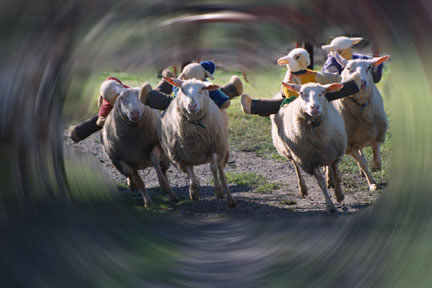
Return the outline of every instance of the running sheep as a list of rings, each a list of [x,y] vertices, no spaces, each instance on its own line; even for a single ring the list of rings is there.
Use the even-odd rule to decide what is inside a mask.
[[[299,166],[306,172],[314,175],[318,183],[324,194],[327,210],[330,214],[336,212],[336,208],[331,199],[328,193],[325,181],[319,169],[323,166],[328,166],[327,169],[331,173],[335,190],[334,192],[337,201],[342,202],[344,198],[340,183],[341,182],[338,164],[345,152],[347,139],[343,119],[331,103],[326,100],[325,93],[333,92],[342,88],[343,84],[336,83],[324,85],[316,83],[308,83],[303,85],[291,84],[283,82],[284,86],[293,91],[299,92],[300,96],[290,104],[280,109],[277,114],[270,116],[272,125],[272,136],[274,145],[279,154],[292,161],[296,171],[301,197],[307,197],[307,188],[300,172]]]
[[[169,166],[169,160],[161,148],[157,134],[157,128],[160,121],[160,117],[158,112],[142,104],[139,99],[140,90],[137,88],[128,88],[121,91],[110,114],[108,115],[102,131],[102,143],[105,151],[112,163],[120,173],[127,177],[130,188],[140,190],[146,207],[152,205],[152,201],[146,191],[144,183],[138,173],[139,170],[152,166],[156,171],[161,190],[169,195],[171,201],[178,201],[177,197],[172,191],[166,177],[166,172]]]
[[[209,97],[209,91],[217,89],[220,87],[209,82],[204,82],[196,79],[184,80],[172,78],[165,78],[169,83],[179,88],[176,98],[172,101],[167,109],[163,114],[161,120],[160,138],[162,146],[172,162],[177,166],[179,170],[188,174],[190,181],[189,193],[191,200],[198,200],[198,194],[199,182],[194,174],[193,166],[210,163],[210,168],[214,178],[214,188],[216,199],[223,199],[225,191],[229,207],[235,207],[236,204],[230,193],[225,176],[224,167],[229,157],[228,135],[227,131],[228,125],[228,118],[224,109],[220,109]],[[219,179],[217,174],[219,170]]]
[[[389,56],[375,57],[371,59],[344,60],[336,51],[334,54],[337,61],[344,69],[341,75],[343,79],[348,79],[355,71],[361,75],[361,85],[360,92],[348,97],[335,101],[335,107],[344,118],[346,131],[348,137],[346,154],[350,155],[354,158],[367,180],[370,191],[374,191],[380,187],[373,178],[367,167],[367,162],[362,153],[362,148],[370,146],[372,147],[374,162],[372,171],[377,171],[381,169],[381,164],[380,145],[384,142],[388,124],[381,95],[374,83],[371,71],[375,67],[389,59]]]

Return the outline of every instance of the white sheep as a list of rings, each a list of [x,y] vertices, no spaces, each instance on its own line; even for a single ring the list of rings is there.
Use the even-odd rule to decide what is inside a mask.
[[[337,52],[334,55],[339,64],[344,68],[341,75],[343,79],[348,79],[352,73],[357,72],[361,75],[361,88],[359,92],[349,97],[343,98],[335,101],[335,106],[344,118],[347,135],[348,137],[346,153],[350,155],[354,158],[368,182],[370,192],[379,188],[368,169],[366,160],[364,157],[361,149],[368,146],[372,146],[374,160],[373,171],[381,170],[380,144],[384,142],[386,132],[388,125],[383,102],[381,95],[374,83],[371,72],[373,68],[389,59],[389,56],[375,57],[371,59],[344,60]]]
[[[120,173],[127,177],[130,184],[131,189],[138,188],[143,196],[145,206],[149,206],[153,203],[146,191],[144,184],[138,173],[139,170],[152,166],[155,168],[159,182],[161,190],[169,195],[172,201],[178,201],[177,196],[172,191],[166,177],[166,172],[169,166],[169,159],[163,152],[160,146],[157,133],[157,128],[160,124],[160,117],[158,112],[142,104],[139,100],[140,89],[136,88],[128,88],[121,91],[117,99],[111,112],[108,116],[102,131],[102,143],[105,151],[112,163]]]
[[[189,193],[192,200],[197,200],[198,196],[199,180],[194,176],[193,166],[210,163],[210,168],[214,178],[214,184],[215,194],[217,199],[222,199],[224,196],[223,189],[227,197],[229,207],[234,207],[236,204],[230,193],[227,183],[224,170],[224,165],[228,161],[229,153],[228,139],[227,135],[228,119],[227,115],[224,109],[219,109],[217,105],[209,98],[209,91],[220,87],[209,82],[205,82],[195,79],[185,80],[166,78],[167,81],[173,85],[180,88],[175,99],[170,104],[166,111],[162,114],[161,123],[160,135],[162,146],[173,163],[182,171],[188,174],[190,181]],[[218,169],[220,180],[217,174]]]
[[[333,203],[328,193],[325,181],[321,174],[319,168],[323,166],[328,166],[328,170],[332,172],[334,183],[336,200],[340,202],[344,200],[344,196],[340,184],[340,176],[338,168],[338,164],[345,152],[347,139],[343,119],[331,103],[326,100],[325,93],[333,92],[342,88],[343,84],[336,83],[324,85],[316,83],[309,83],[302,85],[291,84],[282,82],[284,86],[291,90],[300,92],[300,96],[290,104],[281,108],[277,114],[270,116],[272,124],[272,136],[274,145],[278,152],[286,158],[291,160],[295,168],[298,180],[301,196],[303,197],[307,196],[307,189],[298,166],[299,166],[306,172],[314,175],[325,196],[327,211],[330,213],[336,212],[336,208]]]

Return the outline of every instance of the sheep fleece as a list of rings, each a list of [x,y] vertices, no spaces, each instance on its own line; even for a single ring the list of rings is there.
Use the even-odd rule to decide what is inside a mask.
[[[325,109],[323,106],[323,113],[320,117],[321,124],[312,131],[311,127],[308,123],[309,116],[302,112],[300,103],[301,99],[298,98],[288,105],[280,109],[278,113],[271,117],[272,123],[272,136],[274,145],[279,153],[289,159],[292,159],[302,167],[305,172],[312,174],[314,168],[328,165],[342,157],[345,152],[347,139],[345,131],[344,122],[340,114],[337,112],[332,103],[326,102]]]
[[[161,139],[162,145],[171,160],[181,171],[186,172],[185,168],[187,164],[192,166],[210,163],[213,152],[218,154],[218,158],[223,157],[225,163],[228,159],[228,147],[227,136],[228,118],[225,110],[219,109],[215,103],[207,97],[204,98],[204,104],[199,113],[194,120],[199,120],[205,115],[204,119],[199,122],[207,128],[205,128],[191,123],[183,117],[181,105],[178,96],[170,105],[162,116]]]

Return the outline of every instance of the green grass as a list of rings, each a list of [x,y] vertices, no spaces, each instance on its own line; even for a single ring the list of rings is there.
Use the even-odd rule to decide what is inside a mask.
[[[228,183],[236,184],[237,186],[246,187],[254,187],[254,191],[257,193],[270,193],[274,190],[278,189],[281,185],[277,183],[271,183],[266,180],[264,176],[258,174],[252,173],[237,173],[227,172],[226,175]]]

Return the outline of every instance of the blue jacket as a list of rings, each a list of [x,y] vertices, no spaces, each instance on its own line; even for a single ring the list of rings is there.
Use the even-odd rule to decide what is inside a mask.
[[[327,57],[327,59],[322,69],[323,72],[331,73],[335,73],[334,69],[336,69],[339,75],[342,71],[343,70],[341,66],[331,54],[329,53]],[[372,74],[374,83],[378,83],[382,77],[383,63],[372,69]],[[372,59],[372,57],[366,55],[358,54],[353,54],[352,59]]]

